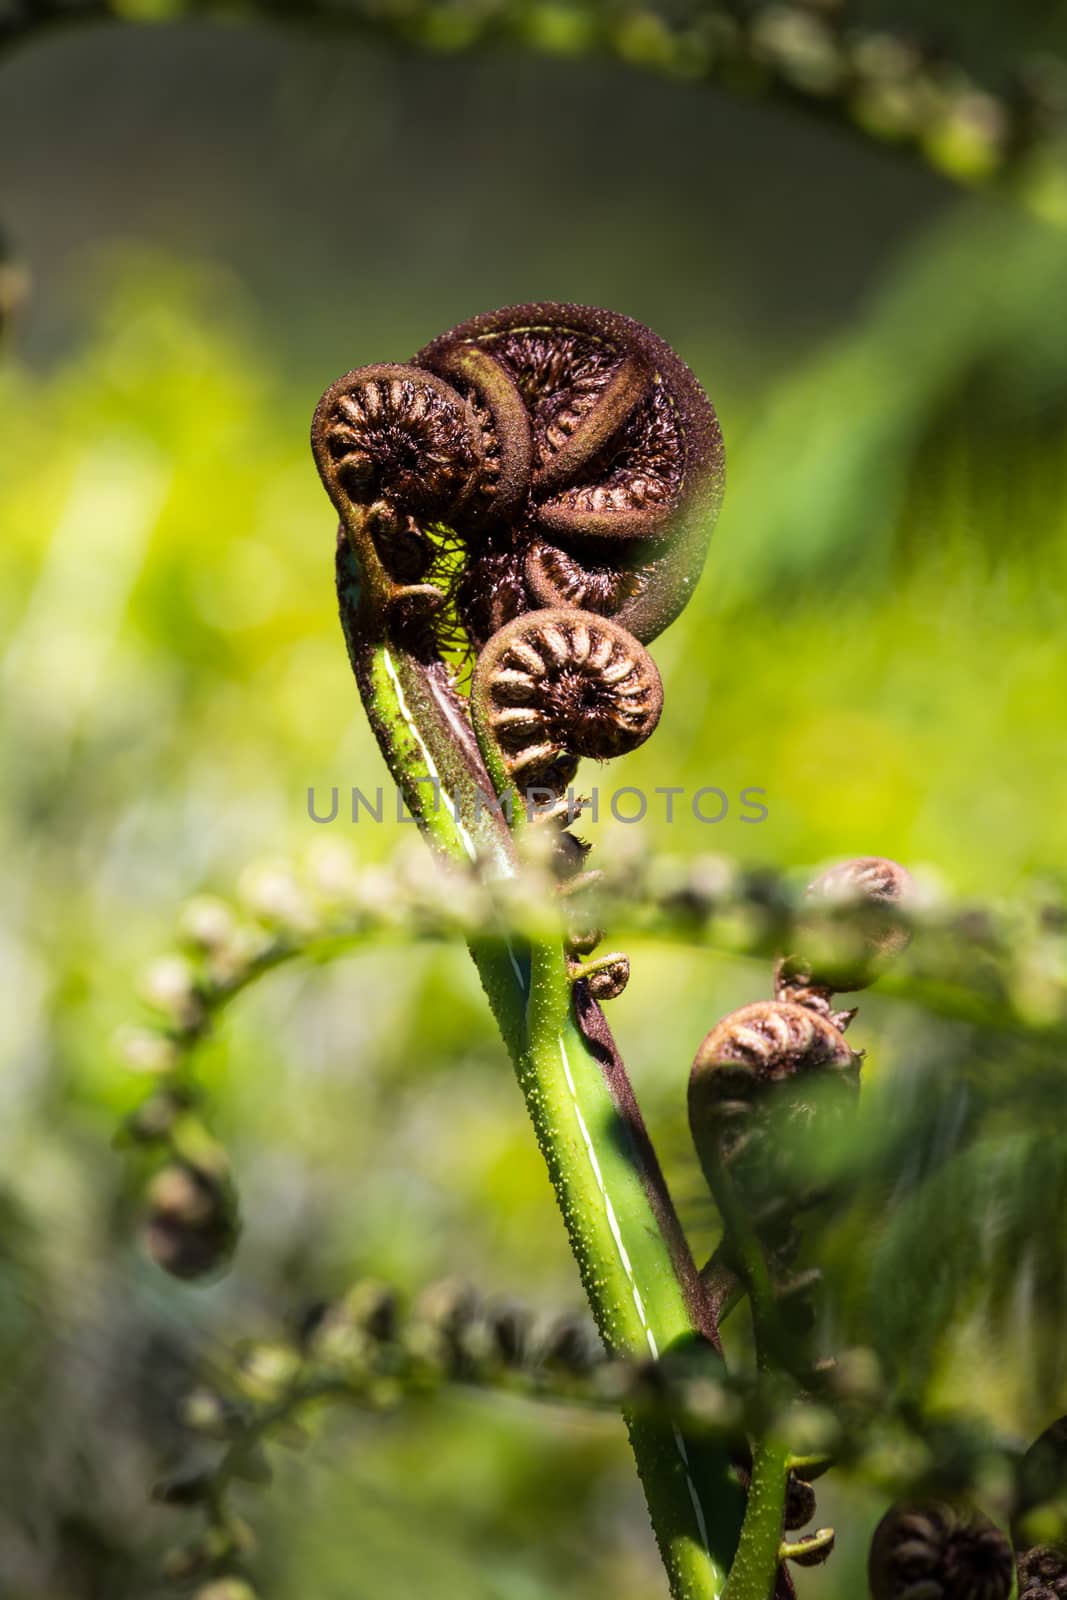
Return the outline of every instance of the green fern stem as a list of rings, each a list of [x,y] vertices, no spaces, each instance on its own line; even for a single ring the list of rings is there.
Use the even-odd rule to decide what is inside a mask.
[[[787,1447],[770,1431],[756,1442],[741,1540],[721,1600],[771,1600],[775,1590],[780,1562],[790,1458]]]
[[[585,999],[586,1027],[581,1027],[559,931],[519,944],[506,931],[489,929],[468,943],[519,1079],[594,1318],[610,1353],[635,1359],[655,1358],[681,1346],[702,1342],[708,1363],[721,1363],[699,1274],[686,1244],[624,1071],[598,1009]],[[346,540],[339,545],[338,582],[342,621],[361,696],[388,765],[426,837],[440,857],[501,879],[517,873],[525,816],[516,806],[514,834],[486,797],[505,790],[500,771],[487,771],[452,721],[448,701],[416,650],[388,631],[377,609],[361,603],[360,572]],[[675,1600],[720,1600],[740,1531],[745,1501],[723,1440],[686,1435],[664,1419],[632,1414],[626,1421],[654,1530]]]

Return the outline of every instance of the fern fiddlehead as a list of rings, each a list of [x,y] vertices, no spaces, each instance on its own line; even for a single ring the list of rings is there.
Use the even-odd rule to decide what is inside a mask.
[[[443,584],[435,582],[443,557],[433,532],[446,517],[455,519],[484,479],[487,440],[478,417],[464,398],[434,374],[414,367],[380,364],[348,373],[329,387],[318,404],[312,426],[313,450],[322,480],[340,516],[336,572],[340,613],[353,669],[374,730],[408,806],[441,851],[447,855],[458,834],[467,857],[489,852],[502,864],[513,854],[492,810],[476,802],[491,790],[462,706],[440,652],[440,614],[447,601]]]
[[[901,864],[879,857],[859,857],[831,867],[819,875],[808,888],[806,899],[812,911],[808,918],[802,916],[796,931],[803,945],[799,953],[780,959],[775,972],[775,992],[780,999],[795,1000],[846,1027],[851,1013],[832,1014],[831,1001],[835,992],[864,990],[877,980],[906,948],[910,933],[901,915],[915,898],[915,881]]]
[[[536,303],[480,316],[433,341],[408,366],[374,365],[331,384],[316,411],[311,440],[321,476],[341,519],[337,565],[341,619],[360,692],[389,767],[430,842],[446,860],[469,859],[489,879],[516,873],[529,827],[553,833],[558,874],[573,895],[582,847],[562,830],[563,794],[582,756],[605,760],[636,747],[653,732],[663,703],[659,674],[644,647],[683,609],[698,576],[722,490],[722,440],[715,413],[692,374],[659,338],[630,319],[594,308]],[[587,960],[596,936],[567,943],[559,932],[518,946],[508,936],[474,938],[470,946],[518,1073],[597,1325],[611,1352],[656,1359],[673,1345],[693,1340],[719,1362],[716,1323],[599,1001],[619,992],[628,974],[624,956]],[[741,1491],[723,1442],[686,1436],[676,1425],[630,1413],[627,1420],[657,1539],[676,1595],[717,1600],[741,1524]],[[466,664],[474,666],[469,699],[460,691]]]

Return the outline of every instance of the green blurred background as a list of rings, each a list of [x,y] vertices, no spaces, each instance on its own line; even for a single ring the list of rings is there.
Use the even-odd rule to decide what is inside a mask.
[[[149,1507],[146,1486],[181,1450],[175,1403],[204,1356],[370,1271],[411,1289],[446,1273],[547,1306],[578,1306],[581,1294],[518,1093],[463,951],[394,948],[272,978],[239,1005],[204,1065],[244,1199],[245,1233],[231,1273],[207,1289],[172,1284],[137,1251],[131,1179],[110,1140],[140,1090],[116,1056],[114,1030],[135,1013],[139,970],[168,941],[183,897],[231,890],[246,863],[341,846],[372,863],[412,844],[399,827],[310,823],[306,791],[385,782],[349,674],[332,595],[333,521],[305,442],[316,397],[345,368],[406,357],[439,330],[492,305],[546,298],[600,303],[647,321],[693,365],[720,411],[729,453],[728,497],[697,598],[657,648],[667,706],[657,737],[600,782],[766,790],[767,819],[591,825],[601,865],[624,866],[628,852],[720,853],[789,868],[852,852],[888,853],[963,896],[1005,900],[1067,861],[1064,705],[1067,694],[1067,237],[789,109],[607,65],[513,53],[430,59],[336,32],[191,26],[74,32],[28,46],[0,67],[0,218],[32,276],[33,296],[9,332],[0,377],[0,667],[3,695],[0,1150],[0,1368],[0,1593],[18,1600],[147,1597],[175,1515]],[[254,1497],[267,1595],[511,1600],[660,1595],[663,1586],[620,1425],[468,1398],[383,1421],[334,1418],[315,1448]],[[766,971],[683,949],[646,947],[612,1019],[700,1247],[712,1234],[682,1133],[686,1063],[716,1016],[768,991]],[[1062,6],[942,10],[979,65],[1063,34]],[[854,1600],[876,1501],[848,1500],[840,1552],[801,1592]],[[874,997],[856,1027],[875,1072],[889,1070],[916,1023]],[[1033,1432],[1049,1419],[1037,1413],[1005,1419]]]

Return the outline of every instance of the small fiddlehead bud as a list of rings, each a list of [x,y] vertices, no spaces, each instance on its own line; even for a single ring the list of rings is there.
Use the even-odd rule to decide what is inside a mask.
[[[617,998],[627,986],[630,974],[630,964],[628,958],[620,953],[613,953],[590,961],[574,961],[569,964],[572,979],[585,981],[589,994],[595,1001],[602,1002]]]
[[[804,896],[811,913],[801,915],[798,931],[803,948],[780,962],[776,977],[776,991],[782,999],[796,1000],[829,1014],[829,997],[836,992],[854,991],[870,986],[906,948],[911,934],[900,918],[915,894],[915,882],[904,867],[883,857],[860,857],[829,868],[815,879]]]
[[[413,367],[382,364],[352,371],[331,385],[319,402],[312,425],[312,444],[319,472],[360,561],[365,581],[380,605],[419,599],[422,609],[434,609],[445,600],[442,592],[422,582],[436,555],[426,526],[451,520],[480,484],[486,467],[485,441],[480,421],[468,403],[439,377]]]
[[[810,1483],[801,1478],[794,1472],[790,1472],[787,1483],[785,1512],[783,1525],[786,1531],[796,1531],[805,1527],[813,1519],[816,1509],[816,1492]]]
[[[889,1511],[876,1530],[869,1554],[868,1575],[872,1600],[1008,1600],[1014,1582],[1014,1565],[1009,1541],[993,1523],[979,1513],[943,1502],[912,1506],[896,1506]]]
[[[779,1552],[782,1559],[790,1560],[796,1565],[808,1568],[824,1564],[833,1552],[836,1540],[835,1531],[831,1528],[822,1528],[797,1540],[784,1542]]]
[[[553,874],[561,884],[569,884],[582,874],[586,858],[591,848],[591,844],[566,831],[558,834],[554,842],[554,853],[550,864]]]
[[[860,1060],[831,1021],[802,1005],[769,1000],[744,1007],[719,1022],[706,1037],[696,1055],[689,1079],[688,1105],[691,1134],[707,1182],[725,1223],[726,1265],[741,1272],[760,1310],[764,1336],[779,1341],[805,1340],[817,1322],[814,1294],[821,1278],[817,1270],[797,1273],[791,1267],[800,1243],[794,1222],[799,1212],[820,1199],[826,1185],[813,1184],[803,1170],[803,1149],[813,1120],[822,1126],[854,1101],[858,1088]]]
[[[836,1082],[848,1091],[850,1100],[858,1085],[859,1059],[832,1023],[805,1007],[784,1001],[756,1002],[728,1015],[709,1032],[697,1053],[689,1079],[689,1117],[696,1146],[706,1164],[730,1163],[749,1145],[763,1109],[768,1105],[768,1091],[787,1084],[793,1092],[789,1107],[799,1119],[805,1116],[804,1089],[814,1079]]]
[[[1062,1600],[1067,1594],[1067,1553],[1052,1545],[1038,1545],[1017,1555],[1018,1600]]]
[[[313,422],[313,446],[324,484],[342,514],[352,506],[366,507],[378,500],[425,520],[447,521],[470,496],[484,466],[484,441],[474,412],[452,388],[434,375],[409,366],[380,364],[353,371],[330,386],[320,402]]]
[[[143,1235],[144,1247],[157,1265],[178,1278],[195,1279],[210,1274],[226,1264],[236,1244],[238,1226],[234,1196],[224,1178],[186,1162],[173,1162],[160,1170],[149,1185]]]
[[[539,783],[549,786],[568,770],[568,758],[584,757],[605,760],[634,750],[652,734],[662,709],[662,686],[655,664],[641,645],[621,627],[608,619],[577,611],[549,610],[521,615],[494,635],[478,658],[472,694],[473,723],[489,767],[499,769],[504,785],[519,782],[528,789]]]

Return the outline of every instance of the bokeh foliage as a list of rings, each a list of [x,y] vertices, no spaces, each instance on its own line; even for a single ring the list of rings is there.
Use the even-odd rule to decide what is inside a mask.
[[[317,392],[346,365],[403,356],[476,305],[549,293],[619,303],[670,335],[719,406],[730,451],[730,491],[703,585],[658,647],[667,709],[655,741],[598,781],[766,791],[767,822],[588,827],[603,866],[670,849],[795,868],[830,855],[877,850],[976,900],[1011,901],[1062,878],[1067,857],[1062,701],[1067,680],[1067,241],[992,201],[954,205],[924,176],[850,149],[778,112],[677,98],[613,69],[567,67],[560,127],[538,129],[554,68],[428,67],[340,51],[330,77],[331,111],[308,116],[320,46],[255,46],[228,113],[205,105],[230,195],[141,121],[145,96],[167,83],[194,152],[205,53],[237,73],[243,46],[179,34],[166,73],[159,39],[114,108],[158,141],[80,173],[91,200],[45,175],[78,158],[76,118],[62,135],[39,109],[110,47],[71,37],[13,65],[0,169],[40,296],[9,341],[0,375],[0,626],[6,750],[0,835],[4,865],[1,1549],[17,1599],[149,1593],[172,1515],[147,1504],[146,1485],[183,1448],[175,1398],[222,1339],[274,1326],[365,1271],[413,1288],[447,1272],[545,1306],[576,1305],[579,1290],[511,1076],[462,950],[415,945],[277,975],[236,1006],[201,1066],[240,1180],[246,1230],[231,1274],[206,1290],[165,1284],[135,1246],[135,1177],[110,1146],[120,1116],[139,1097],[113,1046],[139,973],[188,893],[230,890],[248,861],[354,846],[364,864],[412,849],[410,830],[314,825],[306,790],[385,781],[348,677],[331,592],[331,517],[305,439]],[[333,1420],[310,1458],[285,1462],[258,1519],[270,1592],[536,1599],[653,1593],[660,1582],[620,1429],[609,1420],[461,1399],[409,1418]],[[1045,1212],[1057,1213],[1060,1162],[1035,1133],[1056,1112],[1044,1058],[872,997],[855,1036],[868,1049],[875,1108],[909,1105],[943,1070],[945,1110],[938,1130],[981,1099],[980,1086],[1027,1073],[1034,1091],[937,1177],[861,1277],[899,1285],[905,1262],[933,1276],[960,1244],[1010,1268]],[[683,946],[633,946],[634,981],[613,1010],[622,1045],[696,1237],[711,1246],[715,1224],[683,1135],[684,1073],[700,1036],[729,1007],[769,992],[765,968]],[[960,1318],[925,1383],[949,1407],[980,1398],[991,1420],[1023,1441],[1059,1411]],[[313,182],[296,239],[268,184],[236,186],[257,137],[278,137],[259,108],[263,80],[299,107],[286,140],[317,139],[306,166],[353,173],[342,223]],[[826,1500],[843,1539],[803,1592],[853,1596],[877,1502]],[[738,196],[781,168],[813,193],[779,228]],[[945,1292],[917,1303],[885,1294],[899,1341],[944,1335]],[[709,117],[734,174],[722,193],[692,132]],[[654,131],[638,164],[628,135],[611,132],[621,97]],[[1059,1302],[1035,1293],[1013,1305],[1020,1344]],[[839,1247],[863,1254],[879,1214],[860,1208]],[[566,152],[599,115],[594,164]],[[460,138],[464,114],[488,116],[491,137]],[[999,1234],[996,1194],[1025,1195]],[[502,154],[489,143],[514,91]],[[855,239],[856,219],[882,232],[876,249]],[[152,207],[157,181],[188,208]],[[899,1187],[891,1171],[870,1191],[887,1204]],[[281,183],[290,198],[304,172],[296,158]],[[563,216],[533,239],[525,218]],[[435,137],[430,182],[415,157]]]

